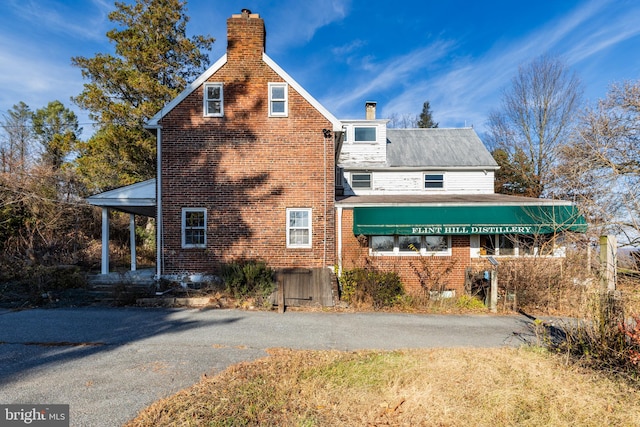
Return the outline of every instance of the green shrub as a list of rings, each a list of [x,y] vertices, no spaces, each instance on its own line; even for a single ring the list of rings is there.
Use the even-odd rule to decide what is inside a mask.
[[[226,290],[236,298],[241,299],[249,297],[264,298],[270,295],[275,290],[274,271],[264,261],[246,260],[229,263],[222,266],[221,275],[226,286]]]
[[[485,305],[481,300],[474,296],[466,295],[466,294],[459,297],[456,301],[456,307],[466,310],[486,310],[487,307]]]
[[[376,308],[388,307],[394,306],[405,293],[403,286],[397,273],[393,272],[384,272],[373,269],[365,269],[360,268],[351,270],[344,271],[340,280],[342,288],[342,299],[354,305],[364,305],[369,304]]]

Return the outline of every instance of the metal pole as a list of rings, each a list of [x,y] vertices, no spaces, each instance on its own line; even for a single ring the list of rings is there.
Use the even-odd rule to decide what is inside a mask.
[[[497,311],[498,288],[497,267],[496,269],[491,270],[491,276],[490,295],[491,293],[490,302],[490,311],[495,314]]]

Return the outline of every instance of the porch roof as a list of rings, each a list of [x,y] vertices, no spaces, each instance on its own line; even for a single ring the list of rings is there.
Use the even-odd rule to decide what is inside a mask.
[[[128,213],[150,217],[155,217],[156,213],[156,179],[152,179],[144,181],[115,189],[94,195],[87,198],[86,201],[90,204],[101,207],[106,207]]]

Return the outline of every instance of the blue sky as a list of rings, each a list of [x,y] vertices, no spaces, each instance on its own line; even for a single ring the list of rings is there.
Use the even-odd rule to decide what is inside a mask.
[[[559,54],[584,83],[586,100],[593,101],[604,96],[610,83],[640,79],[640,3],[636,0],[543,0],[520,2],[509,0],[465,1],[405,1],[396,3],[379,0],[286,0],[280,1],[250,0],[191,0],[187,2],[188,34],[209,34],[217,38],[209,58],[212,64],[226,50],[226,19],[246,7],[265,19],[267,30],[267,53],[274,60],[338,118],[364,118],[364,101],[378,101],[378,118],[385,118],[392,114],[419,114],[423,101],[430,100],[435,120],[443,127],[473,126],[482,134],[490,110],[498,108],[501,93],[516,73],[519,66],[544,53]],[[84,82],[79,69],[71,66],[70,57],[112,52],[113,48],[104,34],[114,26],[106,16],[115,7],[112,0],[1,0],[0,5],[0,113],[4,113],[21,100],[35,110],[56,99],[76,111],[85,129],[90,129],[87,114],[71,103],[70,98],[80,93]]]

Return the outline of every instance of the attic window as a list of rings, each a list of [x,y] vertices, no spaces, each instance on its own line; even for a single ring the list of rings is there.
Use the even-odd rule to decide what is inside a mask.
[[[204,116],[209,117],[223,117],[223,83],[204,83]]]
[[[269,117],[288,117],[288,87],[286,83],[269,83]]]
[[[376,127],[354,127],[354,142],[376,142]]]

